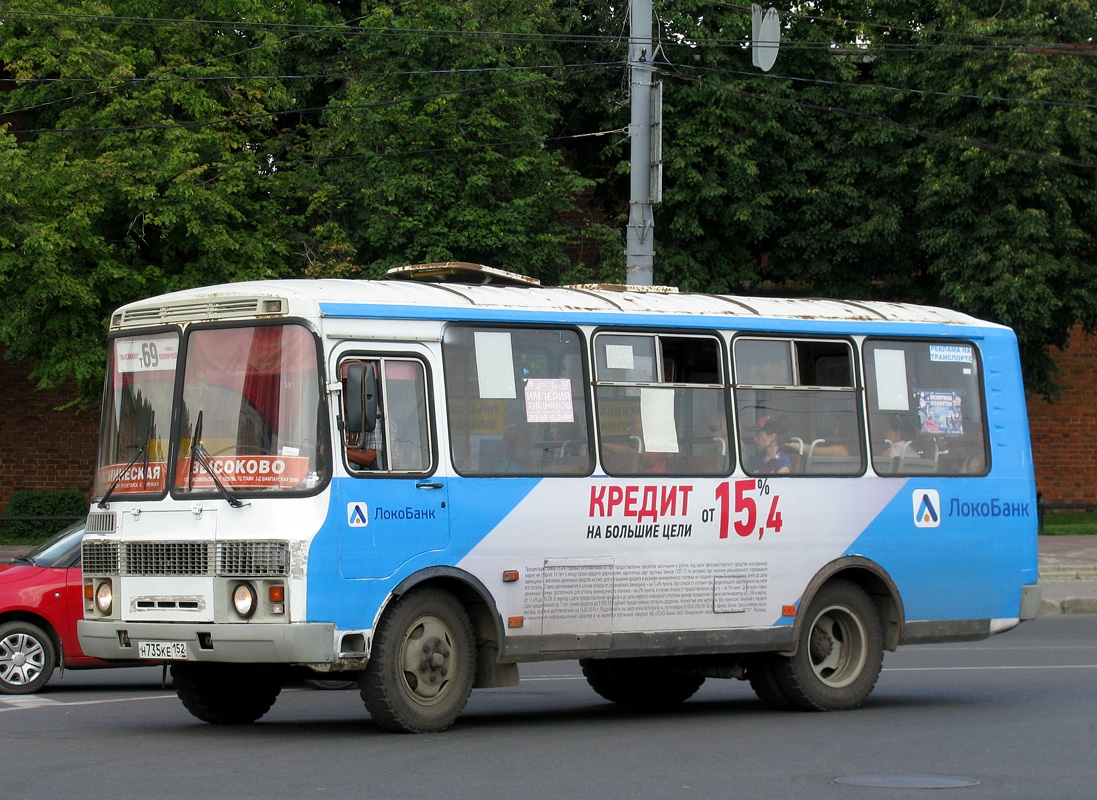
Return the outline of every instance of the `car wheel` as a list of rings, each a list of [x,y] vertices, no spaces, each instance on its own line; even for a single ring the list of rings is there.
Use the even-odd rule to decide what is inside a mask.
[[[11,694],[27,694],[39,691],[49,680],[55,668],[57,660],[56,649],[50,636],[41,628],[29,622],[14,621],[0,625],[0,693]]]

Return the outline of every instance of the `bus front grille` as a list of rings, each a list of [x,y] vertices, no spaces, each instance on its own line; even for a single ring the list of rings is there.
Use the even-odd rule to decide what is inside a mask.
[[[245,541],[235,542],[229,541],[217,543],[217,574],[225,576],[283,576],[288,574],[289,566],[288,546],[286,542],[270,541]]]
[[[116,574],[119,570],[119,543],[114,541],[85,541],[82,546],[82,570],[88,574]]]
[[[190,576],[210,574],[210,551],[212,542],[130,542],[124,544],[121,574],[144,576]]]
[[[288,543],[281,541],[175,542],[131,542],[99,541],[85,541],[82,552],[83,570],[89,574],[117,574],[139,576],[200,576],[271,577],[288,575],[290,563]]]

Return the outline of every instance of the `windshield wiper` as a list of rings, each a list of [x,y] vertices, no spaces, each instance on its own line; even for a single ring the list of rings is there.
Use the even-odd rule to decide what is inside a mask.
[[[11,563],[13,564],[36,565],[33,559],[25,555],[18,555],[11,558]]]
[[[209,456],[200,440],[202,424],[202,411],[200,411],[196,421],[194,435],[191,441],[190,456],[193,461],[197,461],[210,476],[219,492],[233,508],[240,508],[249,504],[238,499],[222,482],[216,474],[209,460]],[[188,492],[192,488],[194,472],[193,466],[191,466],[188,478]]]
[[[127,465],[121,470],[102,498],[97,504],[97,508],[104,509],[109,508],[109,499],[123,478],[133,466],[141,456],[147,452],[152,429],[151,425],[144,440],[144,442]],[[146,457],[145,466],[145,475],[147,481],[147,466],[148,460]]]

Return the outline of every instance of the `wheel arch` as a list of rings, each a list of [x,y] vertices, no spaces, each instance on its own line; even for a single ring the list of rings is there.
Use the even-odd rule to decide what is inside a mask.
[[[517,668],[515,664],[503,664],[499,660],[504,634],[503,622],[494,598],[485,585],[475,576],[463,570],[446,566],[435,566],[418,571],[401,581],[392,591],[389,597],[380,609],[374,624],[375,628],[394,600],[413,590],[428,587],[435,587],[446,591],[455,596],[468,613],[476,639],[477,659],[477,673],[473,688],[505,686],[517,684]]]
[[[834,580],[843,580],[858,586],[866,592],[876,609],[883,629],[885,649],[894,651],[900,642],[905,624],[905,612],[901,596],[894,581],[885,569],[875,562],[861,556],[844,556],[829,563],[816,573],[803,592],[798,609],[806,613],[798,613],[794,623],[793,647],[782,655],[794,655],[803,625],[807,624],[806,612],[815,596],[823,586]]]

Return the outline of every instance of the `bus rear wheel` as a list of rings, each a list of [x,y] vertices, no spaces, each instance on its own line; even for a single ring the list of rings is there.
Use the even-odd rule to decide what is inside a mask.
[[[753,658],[747,668],[747,678],[753,691],[769,707],[778,710],[786,710],[791,708],[792,704],[785,692],[777,676],[777,660],[781,657],[768,655]]]
[[[476,671],[475,635],[467,612],[451,593],[435,588],[427,588],[413,591],[396,600],[376,628],[369,662],[358,680],[362,699],[372,718],[385,729],[410,733],[440,732],[452,725],[468,702]]]
[[[874,687],[881,671],[883,655],[883,633],[879,615],[871,599],[859,586],[844,580],[835,580],[823,586],[810,603],[799,637],[797,653],[791,657],[774,659],[774,674],[781,689],[793,707],[812,711],[849,710],[861,706]]]
[[[171,666],[172,682],[182,703],[192,715],[203,721],[213,724],[249,724],[261,718],[272,706],[281,690],[280,676],[273,668],[239,664],[174,662]]]
[[[646,709],[665,709],[680,704],[692,696],[704,682],[704,677],[696,674],[659,669],[626,659],[584,659],[579,662],[590,687],[603,698],[615,703]]]

